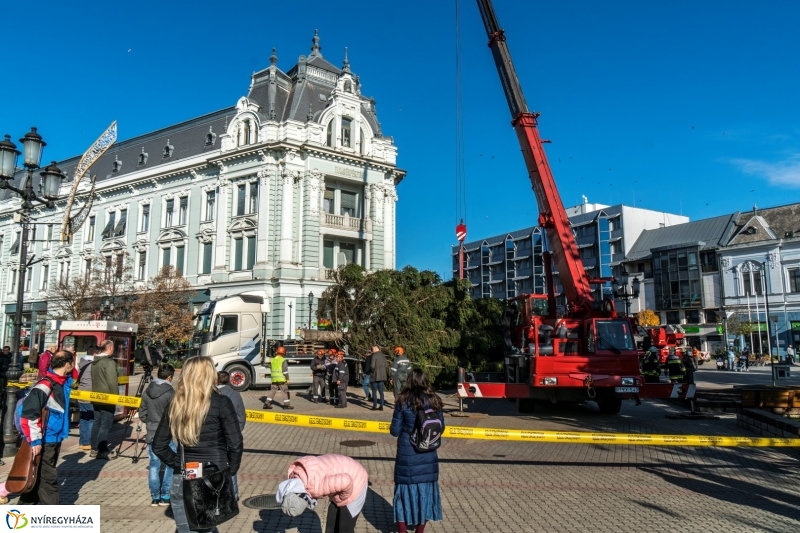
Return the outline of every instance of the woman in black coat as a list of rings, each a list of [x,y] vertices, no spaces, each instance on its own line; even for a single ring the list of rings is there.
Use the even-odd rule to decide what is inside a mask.
[[[394,477],[395,484],[394,503],[394,518],[398,526],[398,533],[407,533],[407,528],[416,525],[416,533],[423,533],[427,521],[442,521],[442,509],[438,483],[439,468],[437,451],[418,453],[410,442],[410,436],[415,424],[417,411],[431,409],[437,411],[444,430],[444,420],[441,400],[432,388],[421,369],[413,369],[409,375],[405,385],[397,400],[389,433],[398,438]]]
[[[201,462],[207,469],[210,462],[220,470],[229,467],[234,477],[241,464],[243,449],[242,434],[231,399],[219,393],[216,387],[217,373],[210,357],[193,357],[185,360],[180,381],[170,406],[162,418],[152,442],[153,452],[167,465],[173,468],[173,477],[171,489],[171,504],[178,533],[192,533],[187,521],[183,499],[183,466],[180,453],[182,446],[185,462]],[[177,453],[170,448],[171,440],[179,444]]]

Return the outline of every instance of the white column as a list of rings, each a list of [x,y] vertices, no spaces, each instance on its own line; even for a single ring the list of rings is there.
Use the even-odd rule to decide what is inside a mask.
[[[258,172],[259,184],[259,201],[258,222],[257,245],[257,264],[266,264],[269,260],[269,252],[268,248],[269,238],[269,219],[270,215],[269,208],[270,182],[270,170],[263,166]]]
[[[218,182],[219,190],[219,194],[216,218],[216,234],[214,270],[227,270],[226,259],[227,231],[227,227],[229,219],[228,200],[230,181],[224,178],[220,178]]]
[[[293,172],[283,168],[282,188],[281,223],[280,262],[292,262],[292,250],[293,238],[292,234],[293,186]]]
[[[384,211],[383,217],[384,221],[384,263],[383,267],[387,269],[394,269],[394,264],[393,258],[394,256],[393,250],[394,242],[394,222],[393,213],[394,197],[392,188],[389,186],[385,186],[384,201],[381,207]]]
[[[296,217],[297,219],[297,247],[295,257],[295,263],[302,264],[303,227],[303,218],[305,210],[304,205],[304,183],[307,178],[302,178],[297,180],[298,186],[298,209]]]

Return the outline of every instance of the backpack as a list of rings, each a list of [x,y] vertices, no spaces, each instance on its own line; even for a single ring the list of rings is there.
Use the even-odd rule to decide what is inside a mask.
[[[52,393],[54,383],[51,378],[46,376],[40,380],[33,386],[26,389],[24,395],[16,402],[14,413],[14,420],[15,426],[19,433],[22,434],[21,421],[22,410],[24,401],[35,387],[42,383],[47,382],[45,385],[50,388],[47,392],[48,396]],[[42,428],[43,436],[44,437],[45,428]]]
[[[441,446],[441,437],[443,430],[443,426],[439,417],[439,413],[433,409],[427,408],[417,411],[414,428],[410,433],[410,441],[415,450],[419,453],[435,451]]]

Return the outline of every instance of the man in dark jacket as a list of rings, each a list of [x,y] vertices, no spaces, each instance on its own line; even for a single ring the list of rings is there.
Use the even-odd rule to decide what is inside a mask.
[[[328,384],[330,405],[336,405],[337,395],[337,387],[336,382],[333,378],[336,365],[337,364],[336,357],[337,350],[334,348],[330,348],[326,360],[326,377]]]
[[[371,385],[370,387],[371,379],[370,375],[371,369],[372,352],[365,357],[363,364],[363,372],[362,385],[365,395],[365,399],[370,402],[372,398],[371,393]]]
[[[59,505],[59,489],[56,463],[59,457],[61,442],[69,436],[69,413],[68,408],[75,360],[72,352],[58,351],[52,357],[50,363],[51,370],[47,372],[46,377],[35,385],[23,402],[19,426],[23,436],[29,443],[33,455],[42,455],[36,483],[31,491],[21,495],[18,504],[28,504]],[[46,428],[42,427],[41,413],[46,406],[48,413]]]
[[[315,358],[311,361],[310,366],[312,373],[312,398],[314,403],[318,403],[319,399],[323,402],[325,402],[325,395],[327,371],[325,359],[325,351],[322,349],[317,350]]]
[[[117,376],[117,365],[113,358],[114,348],[114,341],[108,339],[101,342],[99,347],[100,353],[96,354],[91,364],[92,391],[109,394],[119,394],[119,388]],[[116,405],[93,403],[94,421],[92,433],[90,457],[105,460],[115,459],[117,457],[109,453],[108,435],[113,423]]]
[[[394,351],[395,357],[391,368],[390,369],[391,377],[390,382],[393,387],[393,393],[395,400],[404,387],[409,374],[412,368],[410,360],[405,355],[404,350],[401,346],[397,346]]]
[[[373,405],[372,410],[383,410],[385,401],[384,396],[384,383],[387,379],[387,360],[386,355],[381,352],[379,347],[376,345],[372,347],[371,371],[370,373],[372,392],[372,399]],[[377,406],[377,398],[378,390],[380,393],[380,407]]]
[[[11,350],[9,346],[4,346],[0,355],[0,388],[5,389],[7,382],[7,373],[10,367],[12,361]]]
[[[339,400],[339,404],[335,407],[342,408],[347,408],[347,386],[349,382],[349,369],[347,364],[344,360],[344,352],[340,350],[337,354],[337,363],[334,372],[334,379],[337,385]]]
[[[141,403],[138,413],[140,421],[145,423],[147,431],[146,441],[148,445],[149,459],[149,487],[152,499],[151,506],[168,506],[170,502],[170,491],[173,473],[172,469],[168,466],[164,470],[163,482],[160,477],[161,461],[154,453],[151,444],[159,424],[164,414],[169,407],[175,393],[172,383],[175,370],[172,366],[167,364],[159,367],[157,377],[149,385],[142,396]]]

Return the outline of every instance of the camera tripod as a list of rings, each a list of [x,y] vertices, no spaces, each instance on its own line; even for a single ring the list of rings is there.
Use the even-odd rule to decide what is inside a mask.
[[[127,447],[124,451],[133,448],[133,453],[131,457],[133,464],[138,463],[139,459],[146,448],[147,444],[143,442],[140,448],[141,430],[142,432],[141,423],[137,418],[137,425],[135,430],[136,436],[135,442]],[[144,373],[137,389],[135,397],[141,398],[146,385],[152,381],[152,374],[153,366],[145,364],[143,365]],[[129,408],[127,415],[124,422],[125,428],[123,434],[123,440],[127,433],[128,429],[139,410],[138,406],[137,408]],[[122,444],[116,450],[116,457],[122,456]]]

